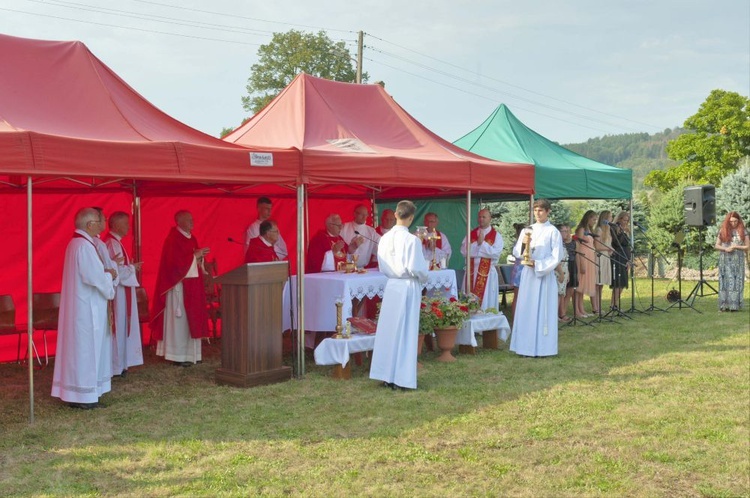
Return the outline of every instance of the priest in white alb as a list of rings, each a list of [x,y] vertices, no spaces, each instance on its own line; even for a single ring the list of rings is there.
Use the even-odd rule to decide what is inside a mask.
[[[468,272],[471,277],[470,292],[481,299],[481,309],[493,308],[499,309],[499,280],[495,266],[503,250],[504,244],[502,236],[491,225],[491,214],[487,208],[480,210],[478,214],[478,227],[470,232],[470,255],[467,259]],[[466,238],[465,236],[461,246],[461,254],[466,258]],[[466,281],[463,285],[464,292],[466,292]]]
[[[354,211],[354,217],[353,221],[344,223],[341,229],[340,235],[349,246],[355,245],[356,247],[353,253],[356,257],[356,264],[358,268],[363,268],[370,264],[372,255],[377,253],[378,243],[380,236],[374,228],[365,223],[369,214],[368,208],[364,205],[358,205]]]
[[[143,364],[142,344],[136,294],[136,289],[139,285],[136,272],[141,268],[142,262],[133,262],[123,244],[121,239],[128,234],[130,228],[129,215],[121,210],[112,214],[109,219],[109,232],[104,240],[112,260],[119,262],[117,267],[119,279],[119,283],[116,287],[116,295],[114,301],[114,320],[112,334],[112,376],[125,376],[128,368]]]
[[[417,348],[422,287],[428,280],[428,267],[422,253],[422,245],[419,239],[408,231],[416,211],[415,205],[409,201],[400,201],[395,211],[397,224],[381,238],[378,249],[379,270],[388,277],[385,289],[378,322],[371,365],[370,378],[382,381],[383,385],[395,389],[417,389]]]
[[[109,333],[107,302],[115,297],[114,280],[116,276],[116,270],[106,268],[96,250],[94,239],[103,229],[98,211],[93,208],[82,208],[75,216],[75,232],[66,249],[64,262],[59,315],[57,345],[51,396],[59,398],[76,408],[90,409],[98,406],[99,398],[111,389],[111,337]]]
[[[534,202],[533,209],[536,222],[531,226],[530,257],[534,266],[522,266],[522,271],[510,346],[510,350],[522,356],[535,357],[552,356],[558,354],[558,318],[557,311],[558,295],[557,280],[554,271],[566,254],[561,235],[557,228],[549,222],[551,206],[548,200],[540,199]],[[523,245],[526,233],[522,231],[513,249],[514,258],[523,258]]]

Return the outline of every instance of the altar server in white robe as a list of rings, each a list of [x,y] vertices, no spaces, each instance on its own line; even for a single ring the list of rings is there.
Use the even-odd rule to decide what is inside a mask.
[[[114,321],[112,341],[112,376],[125,376],[128,368],[143,364],[142,343],[136,294],[136,289],[139,285],[136,273],[142,267],[142,262],[132,262],[122,243],[122,239],[130,230],[129,215],[121,210],[112,214],[109,219],[109,232],[105,238],[105,242],[112,260],[119,262],[117,267],[119,283],[116,287],[116,295],[114,301]]]
[[[534,202],[533,209],[536,222],[531,226],[530,259],[534,261],[534,266],[522,266],[522,270],[518,298],[513,325],[511,343],[509,349],[519,355],[533,357],[552,356],[558,353],[557,281],[554,271],[566,254],[561,234],[548,220],[551,206],[548,200],[541,199]],[[522,232],[513,250],[513,255],[517,258],[522,258],[522,247],[526,232]]]
[[[396,212],[397,224],[380,239],[378,250],[378,258],[380,269],[388,278],[385,289],[378,322],[371,365],[370,378],[383,381],[383,385],[393,388],[417,389],[417,349],[422,286],[428,281],[428,267],[423,255],[421,241],[408,231],[416,211],[415,205],[409,201],[402,201],[397,204]]]
[[[478,227],[470,232],[470,256],[467,260],[467,270],[472,277],[470,291],[481,300],[481,306],[483,310],[489,308],[499,309],[499,280],[495,266],[497,264],[504,247],[502,235],[491,226],[491,215],[488,209],[481,209],[478,214]],[[466,258],[466,236],[461,245],[461,254]],[[466,293],[466,283],[464,279],[462,287]]]
[[[74,234],[66,249],[63,271],[56,355],[51,395],[69,403],[72,407],[89,409],[97,406],[99,397],[111,389],[111,338],[109,332],[107,302],[115,297],[114,279],[117,271],[106,268],[96,249],[94,239],[103,229],[98,211],[93,208],[83,208],[76,214]]]

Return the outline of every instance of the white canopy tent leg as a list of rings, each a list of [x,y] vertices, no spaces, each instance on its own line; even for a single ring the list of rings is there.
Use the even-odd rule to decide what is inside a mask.
[[[32,220],[32,179],[30,175],[27,179],[27,325],[27,353],[28,365],[29,387],[29,423],[34,424],[34,385],[33,362],[33,281],[32,277],[33,267],[32,251],[33,247],[32,242],[33,229]]]
[[[465,262],[465,287],[467,295],[471,292],[471,283],[472,275],[470,275],[470,266],[469,262],[471,259],[471,253],[470,249],[471,245],[471,190],[467,190],[466,205],[467,222],[466,225],[466,255]]]
[[[297,187],[297,308],[296,312],[297,320],[297,329],[290,332],[296,333],[296,359],[295,370],[297,378],[303,378],[305,371],[305,356],[304,341],[305,337],[304,333],[305,329],[304,312],[304,280],[305,260],[304,262],[305,250],[304,238],[305,230],[305,188],[303,183]]]

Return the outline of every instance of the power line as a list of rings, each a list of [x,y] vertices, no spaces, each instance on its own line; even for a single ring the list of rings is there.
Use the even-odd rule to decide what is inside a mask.
[[[470,84],[486,90],[505,95],[535,105],[570,115],[576,116],[580,118],[598,122],[613,127],[626,129],[637,132],[639,130],[621,125],[618,125],[596,118],[573,112],[546,104],[540,103],[518,95],[505,92],[494,87],[490,87],[458,75],[443,71],[415,61],[393,54],[383,51],[369,45],[366,47],[382,54],[423,68],[462,82]]]
[[[402,49],[451,67],[489,79],[514,88],[546,98],[577,107],[593,112],[641,125],[656,129],[660,129],[660,127],[651,124],[638,121],[597,110],[592,108],[554,97],[543,93],[534,91],[506,81],[488,76],[483,76],[473,71],[454,64],[394,43],[388,40],[383,39],[369,33],[364,33],[367,35],[378,40]]]
[[[449,88],[483,99],[496,103],[498,103],[496,99],[475,93],[459,87],[454,86],[425,77],[393,66],[383,62],[365,57],[365,60],[388,67],[412,76]],[[518,106],[514,106],[515,108],[546,117],[567,123],[572,125],[581,127],[606,134],[607,131],[578,123],[572,122],[561,118]]]
[[[260,44],[229,40],[190,35],[140,28],[90,21],[88,21],[65,17],[11,9],[0,7],[0,10],[11,12],[56,19],[87,24],[131,30],[142,32],[146,32],[171,36],[201,40],[222,42],[250,46],[261,46]]]

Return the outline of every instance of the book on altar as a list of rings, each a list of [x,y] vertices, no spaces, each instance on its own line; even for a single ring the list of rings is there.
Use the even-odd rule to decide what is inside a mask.
[[[351,326],[361,333],[366,334],[375,334],[377,327],[377,322],[373,320],[368,318],[358,317],[352,317],[347,319],[351,324]]]

